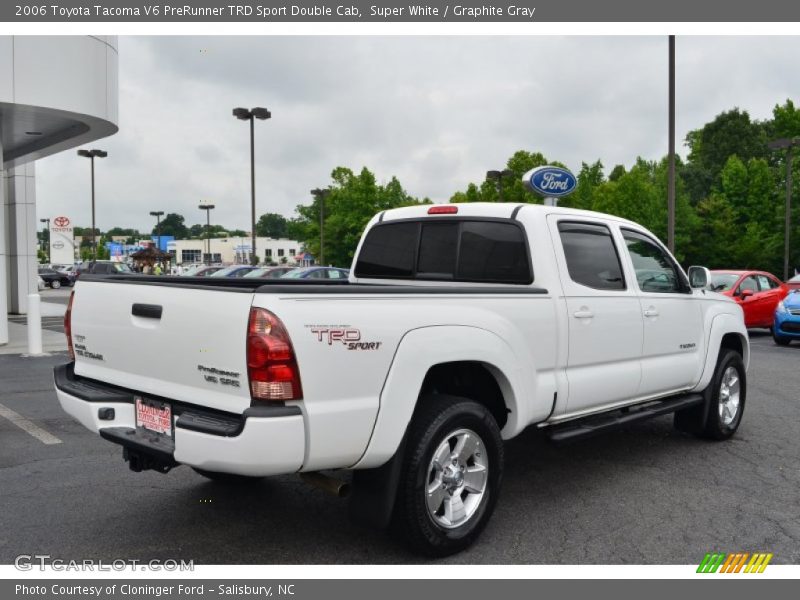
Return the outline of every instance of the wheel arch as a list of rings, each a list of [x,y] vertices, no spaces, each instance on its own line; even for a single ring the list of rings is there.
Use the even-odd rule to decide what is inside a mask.
[[[748,369],[750,356],[749,339],[743,320],[731,314],[723,313],[715,316],[712,321],[709,335],[708,348],[701,378],[693,390],[702,392],[710,383],[720,354],[723,349],[731,349],[739,353],[742,357],[746,370]]]
[[[449,395],[467,397],[485,405],[495,417],[505,437],[510,437],[524,427],[525,419],[519,399],[527,396],[521,389],[525,385],[522,370],[514,359],[514,353],[505,341],[490,331],[470,326],[433,326],[413,330],[405,335],[397,349],[380,397],[380,405],[374,428],[365,452],[353,468],[357,469],[372,468],[382,465],[396,453],[420,398],[427,393],[444,393]],[[536,372],[531,364],[526,371],[531,374]]]

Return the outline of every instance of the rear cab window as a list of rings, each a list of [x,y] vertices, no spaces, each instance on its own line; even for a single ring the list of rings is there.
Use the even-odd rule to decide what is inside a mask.
[[[511,284],[525,285],[534,282],[527,240],[522,226],[519,222],[502,219],[493,220],[451,217],[445,218],[413,220],[376,224],[367,234],[356,262],[355,273],[357,278],[398,279]]]

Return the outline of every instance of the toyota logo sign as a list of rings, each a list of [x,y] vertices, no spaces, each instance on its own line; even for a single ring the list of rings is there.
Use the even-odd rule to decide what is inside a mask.
[[[69,218],[62,216],[58,216],[60,217],[57,217],[53,220],[54,224],[58,227],[66,227],[70,225],[70,221]]]

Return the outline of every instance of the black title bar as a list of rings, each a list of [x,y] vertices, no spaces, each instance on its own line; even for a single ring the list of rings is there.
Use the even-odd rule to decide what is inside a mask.
[[[13,1],[0,3],[0,20],[7,23],[26,22],[282,22],[605,22],[800,22],[800,3],[783,0],[702,0],[695,2],[651,2],[640,0],[531,0],[485,1],[467,0],[452,2],[444,0],[415,3],[395,0],[380,0],[260,2],[239,3],[215,0],[177,0],[171,3],[149,3],[145,0],[41,0],[37,2]]]

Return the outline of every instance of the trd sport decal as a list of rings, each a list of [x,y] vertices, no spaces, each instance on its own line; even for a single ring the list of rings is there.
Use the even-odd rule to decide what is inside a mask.
[[[318,342],[326,342],[328,346],[343,344],[347,350],[378,350],[381,346],[383,342],[367,342],[361,341],[361,333],[359,329],[347,327],[333,327],[315,326],[310,328],[311,333],[315,336]]]

